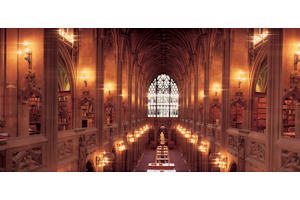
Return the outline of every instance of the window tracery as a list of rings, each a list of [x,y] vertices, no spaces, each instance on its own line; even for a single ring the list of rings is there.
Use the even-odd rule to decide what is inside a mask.
[[[160,74],[150,85],[148,91],[148,117],[178,117],[178,100],[179,102],[178,88],[175,82],[169,76],[165,74]]]

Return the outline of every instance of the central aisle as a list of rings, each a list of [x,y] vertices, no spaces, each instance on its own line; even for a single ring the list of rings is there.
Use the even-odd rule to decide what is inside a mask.
[[[173,149],[169,149],[170,161],[170,163],[175,163],[175,166],[176,172],[187,172],[189,171],[183,158],[182,158],[180,150],[176,147]],[[151,148],[147,146],[144,152],[144,154],[140,160],[140,161],[137,166],[135,171],[138,172],[146,172],[148,167],[148,163],[152,163],[155,162],[155,149],[151,149]]]

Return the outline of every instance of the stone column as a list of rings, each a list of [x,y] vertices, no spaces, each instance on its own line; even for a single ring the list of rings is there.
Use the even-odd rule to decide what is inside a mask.
[[[222,91],[221,116],[221,143],[224,148],[225,148],[226,142],[226,130],[229,126],[230,120],[230,103],[231,105],[230,98],[230,34],[231,30],[229,29],[225,29],[224,37],[223,50],[223,55],[222,76]]]
[[[192,119],[192,115],[191,108],[192,108],[191,103],[191,92],[192,94],[191,89],[191,74],[189,69],[188,78],[189,76],[188,83],[188,124],[189,122],[188,126],[189,124],[188,128],[192,128],[190,126],[190,120]]]
[[[193,64],[194,68],[193,66],[194,72],[194,114],[193,112],[194,116],[194,125],[193,129],[195,129],[192,131],[196,132],[197,130],[198,115],[198,97],[199,99],[198,94],[198,71],[199,69],[198,62],[195,61],[195,58],[193,58]],[[194,63],[196,62],[197,64]]]
[[[122,53],[120,49],[117,49],[117,57],[116,55],[117,61],[117,95],[116,114],[117,132],[117,133],[120,137],[122,134],[121,132],[122,128],[122,123],[121,121],[122,117],[121,112],[122,114],[122,66],[121,55]]]
[[[48,139],[48,145],[47,149],[48,155],[48,171],[57,171],[57,146],[58,136],[57,138],[58,128],[57,123],[58,121],[57,96],[58,78],[57,80],[58,72],[57,74],[58,54],[58,34],[57,29],[45,29],[44,34],[44,87],[43,104],[46,106],[43,106],[43,131]]]
[[[266,151],[267,167],[269,171],[276,171],[276,163],[279,163],[280,159],[280,155],[279,149],[275,149],[275,145],[279,138],[281,134],[281,126],[282,122],[281,115],[282,105],[281,101],[282,93],[282,54],[283,38],[282,29],[269,29],[268,54],[267,59],[268,66],[267,103],[268,107],[267,112],[267,138]]]
[[[103,137],[104,131],[103,133],[104,123],[104,114],[105,116],[104,109],[104,67],[105,69],[104,62],[104,46],[103,48],[104,40],[104,30],[102,29],[97,29],[97,33],[96,60],[96,97],[95,108],[96,108],[95,112],[96,116],[96,120],[95,124],[98,132],[97,134],[98,138],[99,150],[103,150]]]
[[[134,107],[135,117],[134,121],[135,119],[135,127],[134,127],[135,129],[137,125],[138,113],[138,68],[136,65],[135,70],[135,74],[134,72],[135,80],[134,78],[135,82],[135,103]]]
[[[207,61],[205,62],[204,63],[204,90],[203,107],[204,116],[203,121],[203,131],[205,137],[206,135],[207,124],[209,123],[209,90],[209,62]]]
[[[130,63],[129,61],[128,79],[128,130],[131,131],[132,131],[132,78],[130,77],[133,77],[133,72],[135,57],[134,55],[136,54],[133,54],[131,58],[129,59]],[[133,58],[133,63],[131,63],[131,61]]]

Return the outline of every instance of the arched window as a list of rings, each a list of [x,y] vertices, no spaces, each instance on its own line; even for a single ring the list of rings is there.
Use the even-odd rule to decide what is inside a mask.
[[[179,99],[178,88],[175,82],[169,76],[165,74],[161,74],[155,79],[154,80],[151,84],[148,91],[148,117],[178,117],[178,105]]]

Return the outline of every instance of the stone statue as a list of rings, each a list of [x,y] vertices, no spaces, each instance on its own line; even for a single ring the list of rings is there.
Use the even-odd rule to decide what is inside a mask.
[[[165,139],[164,134],[165,133],[161,132],[160,137],[160,144],[163,145],[165,144]]]

